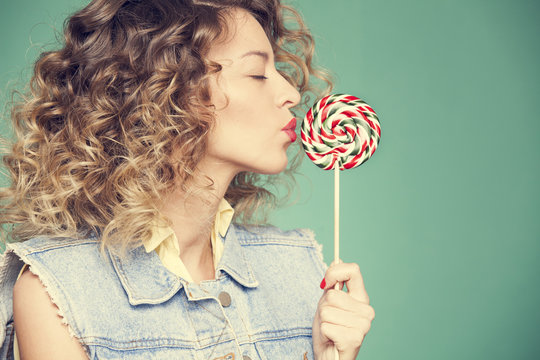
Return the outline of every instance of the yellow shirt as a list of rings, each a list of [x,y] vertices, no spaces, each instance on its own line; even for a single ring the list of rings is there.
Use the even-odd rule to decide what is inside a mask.
[[[178,241],[173,229],[169,227],[159,227],[155,226],[153,232],[152,236],[148,241],[143,244],[147,252],[156,251],[164,266],[173,273],[189,282],[193,282],[192,278],[180,257],[180,251],[178,245]],[[223,243],[217,235],[225,236],[234,215],[234,210],[226,200],[222,199],[218,207],[211,233],[211,242],[213,254],[214,268],[216,268],[223,253]]]
[[[143,244],[147,253],[155,250],[165,267],[176,275],[183,278],[190,283],[194,281],[180,258],[180,253],[177,238],[173,230],[169,226],[165,227],[159,227],[155,226],[153,230],[151,238]],[[211,242],[213,254],[214,266],[215,270],[223,253],[224,245],[217,235],[225,236],[234,215],[234,210],[226,200],[222,199],[218,207],[211,233]],[[19,349],[15,330],[14,333],[14,360],[20,360]],[[19,277],[27,267],[26,263],[19,273]]]

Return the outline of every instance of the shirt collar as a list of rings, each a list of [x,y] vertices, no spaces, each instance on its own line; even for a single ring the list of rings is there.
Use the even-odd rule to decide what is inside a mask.
[[[169,226],[161,226],[155,223],[152,228],[152,234],[151,238],[143,243],[145,249],[148,253],[153,251],[163,242],[171,236],[175,236],[173,229]],[[177,245],[174,247],[178,247],[177,242],[173,242]]]
[[[234,215],[234,210],[228,202],[223,198],[219,203],[214,224],[215,228],[215,235],[219,234],[220,236],[224,237],[231,223],[232,219]]]
[[[219,203],[214,222],[214,233],[223,237],[225,236],[233,218],[234,214],[234,210],[228,202],[223,198]],[[146,252],[153,252],[159,245],[172,236],[176,238],[174,231],[170,226],[161,226],[157,224],[153,225],[151,238],[143,243]],[[179,253],[178,245],[175,240],[174,245],[178,253]]]
[[[143,245],[127,252],[123,257],[117,256],[113,251],[109,250],[109,254],[115,270],[126,293],[131,305],[148,304],[158,304],[169,300],[184,285],[179,278],[166,269],[155,252],[147,252]],[[228,228],[224,238],[224,252],[221,260],[216,270],[216,276],[221,270],[241,285],[252,288],[257,287],[258,283],[253,272],[244,254],[244,250],[238,241],[234,224]]]

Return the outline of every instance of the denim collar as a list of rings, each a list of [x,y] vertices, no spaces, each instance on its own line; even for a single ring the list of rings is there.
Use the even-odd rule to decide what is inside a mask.
[[[166,269],[155,252],[147,253],[142,245],[127,252],[125,256],[121,257],[109,250],[109,254],[114,268],[127,295],[130,305],[149,304],[158,304],[167,301],[179,291],[184,285],[184,280],[178,277]],[[232,223],[224,237],[224,250],[223,255],[216,269],[216,279],[222,270],[240,284],[246,287],[257,287],[258,283],[250,266],[245,257],[243,249],[238,241],[235,226]]]

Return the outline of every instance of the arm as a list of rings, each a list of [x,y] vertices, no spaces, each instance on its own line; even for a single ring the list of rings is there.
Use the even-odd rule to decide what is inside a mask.
[[[38,277],[29,271],[25,271],[16,282],[13,291],[13,303],[14,321],[21,359],[26,360],[40,359],[44,360],[51,359],[69,359],[78,360],[88,359],[85,350],[76,338],[70,336],[67,325],[63,324],[61,317],[57,314],[58,308],[51,300]]]

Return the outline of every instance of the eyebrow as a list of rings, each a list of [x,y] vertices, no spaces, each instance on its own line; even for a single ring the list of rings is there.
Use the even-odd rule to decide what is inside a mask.
[[[242,59],[248,56],[258,56],[262,57],[265,61],[266,62],[268,62],[269,58],[270,57],[268,53],[263,51],[253,50],[255,51],[250,51],[244,54],[239,58]]]

